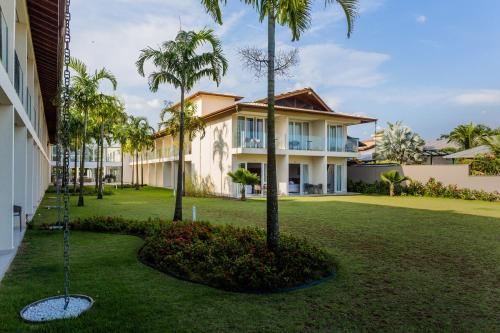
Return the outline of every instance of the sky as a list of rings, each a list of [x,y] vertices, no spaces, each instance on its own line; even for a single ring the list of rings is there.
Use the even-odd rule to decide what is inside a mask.
[[[351,38],[347,39],[345,18],[337,5],[325,6],[323,0],[318,0],[312,6],[312,26],[297,42],[293,42],[288,27],[278,27],[276,35],[277,49],[299,48],[299,61],[291,77],[278,79],[276,86],[277,93],[310,86],[336,111],[378,118],[378,126],[384,128],[388,122],[402,121],[425,139],[435,139],[459,124],[471,122],[500,127],[500,22],[497,15],[500,11],[500,0],[477,0],[472,3],[465,0],[360,0],[359,14]],[[223,9],[223,26],[216,25],[197,0],[72,0],[71,55],[85,61],[91,70],[106,67],[118,77],[117,93],[124,100],[128,113],[147,117],[155,127],[165,101],[177,102],[181,92],[165,84],[156,94],[149,91],[147,80],[138,74],[135,65],[141,49],[150,46],[156,48],[164,41],[173,39],[180,28],[184,30],[199,30],[205,27],[213,28],[222,42],[224,52],[229,62],[229,70],[218,87],[212,82],[203,79],[191,92],[201,90],[245,96],[245,101],[251,101],[266,96],[266,78],[257,79],[243,65],[237,51],[247,46],[265,48],[267,44],[266,24],[260,23],[258,16],[252,8],[233,0]],[[365,140],[374,132],[375,124],[351,126],[348,134]],[[110,91],[110,87],[105,84],[101,89]]]

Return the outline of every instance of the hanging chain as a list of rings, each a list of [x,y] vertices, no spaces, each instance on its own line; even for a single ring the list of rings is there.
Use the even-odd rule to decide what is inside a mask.
[[[69,290],[70,284],[69,275],[70,271],[69,254],[70,249],[69,240],[69,191],[68,187],[69,179],[69,165],[70,153],[69,149],[70,143],[69,123],[70,98],[70,72],[69,68],[70,58],[70,22],[71,18],[69,9],[70,5],[70,0],[66,0],[65,12],[64,17],[65,21],[64,40],[64,81],[63,100],[62,117],[61,121],[62,129],[63,165],[62,185],[64,192],[64,211],[63,215],[64,233],[64,290],[65,304],[64,309],[66,309],[69,303]]]
[[[61,144],[60,139],[61,135],[60,131],[61,131],[60,125],[61,119],[61,110],[60,105],[57,110],[56,125],[56,172],[55,176],[56,184],[56,195],[57,217],[57,227],[62,226],[61,213],[62,200],[61,185],[62,181],[61,158],[62,158],[61,153]]]

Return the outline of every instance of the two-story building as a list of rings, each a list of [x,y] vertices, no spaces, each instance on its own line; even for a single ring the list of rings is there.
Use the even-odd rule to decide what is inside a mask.
[[[62,66],[62,50],[63,14],[64,2],[59,0],[0,0],[0,224],[0,278],[22,237],[21,227],[27,220],[32,218],[41,201],[50,180],[50,148],[49,143],[54,141],[56,133],[56,109],[52,101],[57,95]],[[21,208],[20,216],[14,216],[14,205]]]
[[[281,94],[276,96],[275,119],[278,191],[282,195],[326,194],[343,193],[347,192],[347,160],[358,156],[358,140],[348,136],[348,126],[377,121],[377,119],[340,113],[333,110],[310,87]],[[223,195],[238,196],[240,186],[232,183],[227,173],[242,167],[260,176],[261,183],[254,186],[248,186],[246,190],[249,195],[264,195],[266,191],[267,131],[267,108],[266,99],[250,102],[240,102],[244,97],[231,95],[203,92],[198,92],[186,98],[195,105],[197,114],[206,122],[205,137],[198,136],[186,144],[185,166],[186,178],[195,184],[209,184],[215,193]],[[150,185],[171,188],[176,187],[176,181],[178,160],[177,139],[159,131],[155,139],[155,151],[143,153],[144,182]]]

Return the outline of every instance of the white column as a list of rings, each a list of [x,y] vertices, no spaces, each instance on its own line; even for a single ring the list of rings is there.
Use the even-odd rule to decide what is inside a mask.
[[[33,139],[31,137],[27,139],[27,151],[26,155],[27,167],[27,175],[26,182],[27,186],[26,199],[26,214],[30,214],[30,215],[34,214],[34,208],[33,210],[34,204],[33,196],[34,178],[34,167],[33,163],[34,159],[33,157],[34,153],[33,151],[34,147]]]
[[[14,129],[14,204],[22,207],[22,215],[26,214],[27,208],[27,202],[26,198],[27,194],[27,128],[23,126],[15,126]]]
[[[0,181],[0,251],[13,249],[14,245],[13,235],[14,223],[13,213],[14,195],[14,110],[12,106],[0,106]]]

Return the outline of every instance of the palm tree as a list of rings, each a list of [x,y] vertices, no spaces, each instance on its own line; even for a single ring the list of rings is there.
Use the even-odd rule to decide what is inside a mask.
[[[423,139],[417,134],[412,131],[409,127],[404,125],[399,121],[393,124],[388,122],[388,127],[384,132],[382,139],[376,141],[376,158],[379,159],[394,161],[403,164],[419,162],[422,160],[422,155],[425,143]]]
[[[96,106],[96,97],[98,94],[99,87],[103,80],[107,80],[112,84],[113,90],[116,90],[117,82],[113,74],[104,68],[97,70],[92,74],[89,73],[86,65],[78,59],[72,58],[70,62],[69,67],[75,72],[71,77],[71,89],[73,100],[75,107],[83,113],[82,143],[80,165],[80,190],[78,202],[78,206],[84,206],[84,200],[83,192],[84,182],[84,177],[85,149],[87,141],[87,125],[89,112],[92,112]]]
[[[184,128],[190,143],[198,134],[202,140],[205,136],[205,130],[206,122],[200,117],[196,116],[196,106],[190,101],[185,102],[184,123]],[[179,134],[180,124],[180,113],[178,108],[170,104],[163,108],[160,114],[159,130],[164,130],[166,134],[175,137]],[[185,196],[185,167],[184,165],[183,174],[183,196]]]
[[[447,139],[449,143],[453,142],[459,146],[463,150],[465,150],[476,147],[482,144],[482,139],[486,137],[492,133],[490,128],[481,124],[475,125],[471,121],[471,123],[455,127],[449,134],[442,134],[440,138]]]
[[[147,146],[146,140],[151,140],[151,136],[154,134],[154,130],[149,124],[145,117],[139,117],[129,116],[129,121],[130,123],[128,136],[133,157],[135,153],[135,162],[132,164],[135,164],[135,185],[136,190],[139,190],[139,152]]]
[[[227,174],[232,180],[235,183],[241,184],[241,199],[242,201],[246,200],[245,194],[246,190],[246,185],[255,185],[260,183],[260,179],[258,175],[250,172],[246,169],[240,168],[233,173],[234,172],[228,172]]]
[[[497,134],[490,136],[482,138],[481,143],[489,147],[491,154],[495,156],[496,158],[500,158],[500,133],[495,131]]]
[[[173,220],[178,221],[182,220],[182,198],[183,188],[182,180],[183,171],[184,137],[185,93],[189,92],[198,81],[205,77],[209,78],[219,85],[221,78],[227,72],[227,61],[223,54],[220,42],[211,29],[204,29],[198,32],[192,31],[179,31],[175,40],[164,42],[157,50],[150,47],[142,50],[139,58],[136,64],[140,75],[144,76],[144,64],[151,59],[156,69],[149,76],[149,86],[151,91],[156,92],[160,84],[167,83],[172,85],[180,90],[179,140],[179,161],[176,194],[175,210]],[[199,49],[207,44],[211,49],[202,53],[198,53]]]
[[[74,160],[74,165],[73,170],[74,168],[73,183],[73,193],[76,193],[77,175],[78,150],[81,145],[81,138],[83,123],[83,117],[76,109],[72,108],[69,112],[70,118],[69,117],[68,131],[71,136],[71,145],[73,146]]]
[[[95,118],[96,124],[99,129],[99,136],[98,140],[100,148],[100,155],[99,157],[100,163],[98,167],[98,190],[97,199],[103,199],[103,186],[104,170],[103,166],[104,158],[104,141],[108,141],[108,147],[112,140],[112,129],[115,124],[123,122],[126,118],[123,103],[115,96],[100,95],[100,102],[95,112]]]
[[[123,188],[123,183],[124,163],[124,153],[126,150],[128,138],[128,133],[129,129],[128,128],[129,124],[127,120],[129,119],[127,117],[120,122],[115,123],[112,130],[113,134],[113,141],[120,143],[121,161],[120,183],[120,187]]]
[[[311,23],[311,9],[313,0],[292,1],[280,0],[240,0],[257,10],[261,22],[267,17],[268,50],[267,63],[268,68],[267,79],[267,102],[268,106],[267,123],[267,188],[267,245],[270,250],[277,251],[279,246],[279,230],[276,169],[275,124],[275,112],[274,108],[275,100],[275,36],[276,22],[281,25],[290,28],[292,35],[292,42],[300,39],[301,34],[309,28]],[[358,0],[325,0],[325,4],[338,3],[342,9],[347,20],[347,37],[351,36],[354,20],[357,15]],[[226,4],[228,0],[200,0],[206,10],[214,19],[217,23],[222,24],[222,17],[220,3]]]
[[[389,193],[391,197],[395,194],[394,188],[395,190],[395,185],[400,183],[409,179],[408,177],[402,176],[397,170],[394,170],[381,174],[381,179],[384,183],[388,183],[389,185]]]

